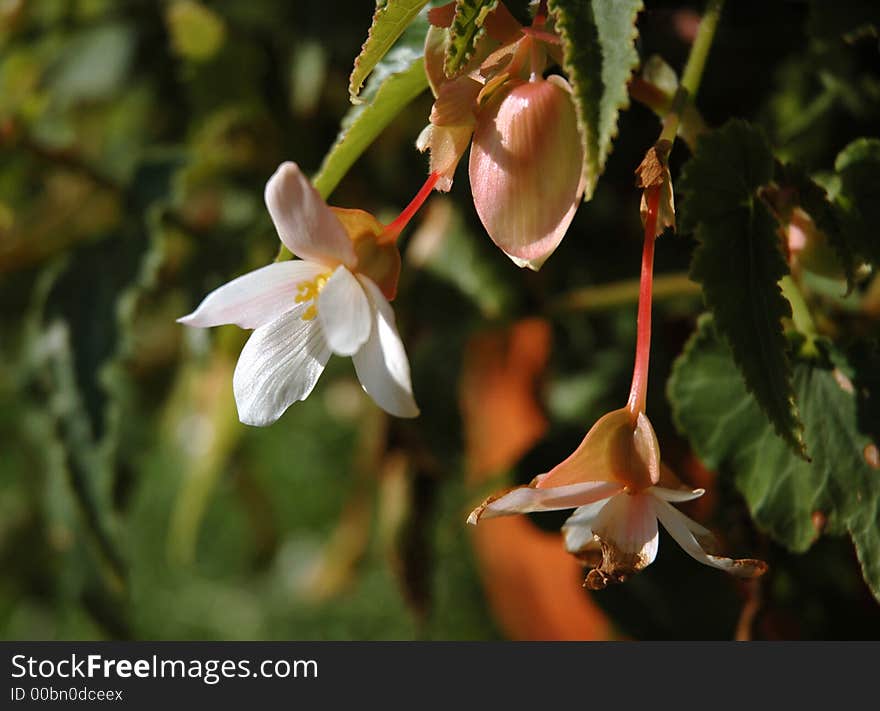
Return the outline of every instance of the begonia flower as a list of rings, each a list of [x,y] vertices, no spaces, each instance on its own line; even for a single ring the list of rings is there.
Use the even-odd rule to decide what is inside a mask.
[[[562,76],[543,77],[548,60],[559,61],[558,37],[544,29],[545,17],[538,15],[531,27],[520,27],[501,3],[486,19],[486,33],[464,74],[447,80],[443,73],[441,60],[443,45],[433,27],[426,41],[426,69],[436,98],[428,125],[417,143],[420,150],[429,150],[431,170],[441,175],[436,189],[449,191],[457,164],[470,144],[469,177],[475,209],[490,238],[519,266],[537,270],[559,245],[569,226],[585,190],[583,151],[570,84]],[[450,23],[453,15],[439,8],[430,16],[434,24]]]
[[[583,584],[591,589],[601,589],[611,582],[620,582],[654,562],[659,542],[658,520],[688,555],[702,563],[745,578],[760,576],[768,569],[764,562],[752,559],[734,559],[718,555],[718,546],[710,532],[671,505],[700,497],[705,490],[686,488],[661,461],[659,442],[645,412],[650,348],[653,253],[663,192],[661,183],[645,189],[646,219],[639,302],[636,353],[628,405],[603,416],[592,426],[578,448],[560,464],[525,485],[491,496],[469,514],[468,523],[475,525],[482,519],[514,514],[570,509],[576,509],[563,527],[566,549],[592,567]]]
[[[622,408],[605,415],[596,422],[574,453],[547,473],[538,476],[529,484],[489,498],[470,514],[468,522],[475,525],[479,520],[511,514],[568,509],[576,509],[563,527],[566,549],[593,567],[584,582],[587,587],[600,590],[610,582],[620,582],[654,562],[658,547],[658,520],[689,556],[702,563],[741,577],[755,577],[766,571],[766,563],[751,559],[733,559],[717,555],[718,545],[709,531],[680,512],[672,504],[699,498],[705,490],[686,488],[661,461],[657,438],[647,417],[641,412],[633,425],[630,409]]]
[[[395,324],[395,317],[389,302],[395,295],[401,260],[394,241],[403,224],[396,221],[390,230],[364,211],[328,207],[294,162],[286,162],[279,167],[265,187],[265,201],[281,242],[299,259],[277,262],[238,277],[208,294],[194,312],[177,320],[184,325],[206,328],[230,323],[254,331],[241,352],[232,381],[240,421],[260,427],[274,422],[296,401],[304,400],[311,393],[331,355],[351,356],[362,387],[382,409],[397,417],[413,417],[419,414],[412,392],[409,362]]]

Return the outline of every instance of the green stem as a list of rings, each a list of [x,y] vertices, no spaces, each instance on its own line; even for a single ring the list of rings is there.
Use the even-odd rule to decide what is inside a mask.
[[[724,0],[709,0],[704,14],[701,20],[696,38],[692,47],[684,72],[681,84],[691,97],[695,97],[698,90],[709,51],[711,47],[724,3]]]
[[[678,93],[669,93],[642,78],[634,77],[629,84],[629,94],[631,98],[649,108],[662,120],[672,111],[673,103]],[[684,141],[691,151],[695,150],[698,137],[708,130],[706,123],[693,104],[689,102],[682,109],[678,131],[679,137]]]
[[[792,311],[792,319],[796,330],[806,338],[803,350],[805,355],[819,355],[816,341],[820,336],[807,304],[799,288],[791,275],[786,275],[780,280],[779,284],[784,297],[789,301]]]
[[[639,297],[640,279],[628,279],[572,290],[552,303],[551,309],[555,311],[572,311],[595,312],[627,305],[637,302]],[[692,280],[684,273],[656,275],[653,286],[653,297],[655,301],[684,297],[691,298],[698,296],[701,290],[700,285]]]
[[[725,0],[709,0],[698,30],[697,36],[691,49],[678,92],[674,98],[670,113],[665,120],[660,140],[666,140],[672,143],[677,133],[680,120],[686,106],[695,99],[699,88],[705,66],[718,24]]]

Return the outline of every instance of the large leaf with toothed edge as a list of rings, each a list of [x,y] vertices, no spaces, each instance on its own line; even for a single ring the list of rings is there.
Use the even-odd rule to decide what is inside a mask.
[[[729,343],[746,384],[777,431],[798,453],[805,457],[805,446],[793,390],[791,370],[782,320],[791,317],[791,309],[779,286],[780,279],[789,272],[781,250],[776,220],[758,196],[759,189],[773,180],[774,162],[769,145],[758,130],[741,121],[731,121],[723,127],[702,137],[692,158],[684,167],[678,187],[681,196],[680,227],[683,232],[693,232],[698,242],[691,264],[691,278],[701,284],[705,301],[715,317],[718,330]]]
[[[880,475],[871,456],[873,446],[859,419],[859,391],[864,385],[857,362],[850,362],[830,346],[828,359],[795,363],[793,379],[813,460],[798,458],[761,415],[758,401],[747,391],[729,347],[720,336],[712,318],[704,317],[675,365],[667,388],[676,424],[687,437],[701,460],[708,466],[733,477],[758,526],[783,545],[798,553],[809,549],[820,535],[850,535],[855,546],[865,581],[880,600]]]
[[[636,18],[643,5],[642,0],[550,0],[549,5],[563,44],[564,68],[572,85],[584,150],[586,181],[585,199],[589,199],[603,170],[616,135],[619,111],[628,106],[628,81],[639,60],[635,45],[638,33],[635,24]]]

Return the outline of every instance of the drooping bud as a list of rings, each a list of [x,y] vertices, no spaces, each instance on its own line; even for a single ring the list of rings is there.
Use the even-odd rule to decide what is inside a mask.
[[[582,150],[570,85],[558,75],[545,79],[539,77],[525,82],[514,82],[491,98],[478,117],[470,154],[469,168],[471,188],[477,213],[493,241],[518,265],[537,270],[560,243],[573,217],[584,190]]]

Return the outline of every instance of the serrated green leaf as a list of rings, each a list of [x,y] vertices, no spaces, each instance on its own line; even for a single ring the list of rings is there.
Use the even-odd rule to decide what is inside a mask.
[[[482,37],[485,31],[483,24],[487,15],[497,7],[498,0],[456,0],[455,14],[449,30],[449,40],[447,44],[444,63],[444,71],[447,77],[454,77],[468,62],[473,55],[475,47]]]
[[[403,45],[390,53],[382,63],[377,66],[364,93],[365,103],[351,108],[342,123],[342,127],[334,144],[326,155],[318,172],[313,180],[316,190],[326,199],[351,166],[388,124],[413,100],[429,86],[422,55]]]
[[[767,208],[757,197],[757,190],[773,178],[773,156],[762,134],[744,122],[733,120],[720,129],[701,138],[696,153],[684,168],[678,189],[684,198],[680,223],[683,231],[694,231],[699,244],[693,255],[691,278],[702,285],[705,302],[715,316],[719,330],[728,341],[747,385],[778,432],[796,450],[805,457],[805,447],[793,392],[782,319],[791,317],[791,309],[777,282],[789,271],[781,252],[776,221]]]
[[[642,0],[550,0],[549,6],[555,18],[556,28],[562,39],[565,70],[573,87],[579,125],[584,148],[586,179],[585,199],[590,199],[610,153],[612,141],[616,137],[619,110],[628,106],[628,82],[640,59],[634,45],[638,34],[635,24],[636,18],[643,5]]]
[[[832,269],[842,269],[847,281],[849,292],[854,287],[857,263],[848,235],[842,228],[842,220],[837,207],[830,199],[825,189],[816,182],[801,168],[793,164],[780,165],[780,174],[777,179],[781,186],[795,190],[797,204],[810,215],[816,226],[826,238],[828,246],[833,250],[834,254],[828,256],[833,263],[835,255],[839,264],[831,264]]]
[[[872,138],[860,138],[849,144],[837,157],[835,166],[840,182],[840,189],[835,200],[843,212],[843,225],[854,252],[863,259],[876,265],[880,265],[880,236],[877,231],[880,220],[880,139]]]
[[[871,440],[858,430],[856,399],[844,357],[832,350],[832,360],[840,364],[798,363],[794,369],[794,383],[813,457],[809,462],[795,456],[760,415],[760,405],[745,389],[730,350],[718,334],[713,320],[705,317],[674,368],[667,388],[676,422],[705,464],[733,476],[758,526],[779,542],[796,552],[806,551],[821,534],[816,521],[824,521],[822,532],[833,535],[850,534],[855,545],[865,580],[880,600],[880,476],[866,461],[865,452]]]
[[[376,8],[368,35],[356,60],[349,81],[349,94],[353,103],[358,103],[361,89],[366,79],[389,51],[429,0],[388,0]]]

